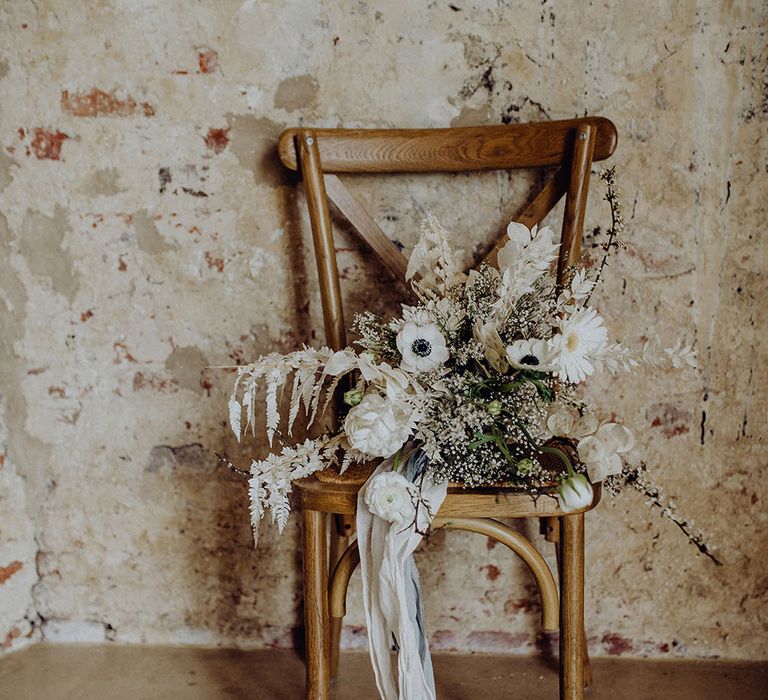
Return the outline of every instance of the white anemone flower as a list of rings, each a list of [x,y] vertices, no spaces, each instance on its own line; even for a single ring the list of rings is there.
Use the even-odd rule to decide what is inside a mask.
[[[421,322],[421,318],[416,321],[406,321],[397,335],[396,342],[402,357],[401,368],[407,371],[418,372],[429,371],[446,362],[450,356],[445,340],[438,327],[434,322]]]
[[[552,369],[549,359],[549,353],[546,341],[538,339],[532,339],[528,340],[519,340],[506,347],[506,356],[509,363],[513,368],[524,370],[531,370],[543,372],[548,372]]]
[[[562,318],[559,323],[559,333],[551,338],[548,345],[551,360],[560,379],[575,383],[579,383],[594,372],[593,362],[597,361],[607,345],[607,330],[602,324],[602,319],[593,309],[581,307],[569,315]]]

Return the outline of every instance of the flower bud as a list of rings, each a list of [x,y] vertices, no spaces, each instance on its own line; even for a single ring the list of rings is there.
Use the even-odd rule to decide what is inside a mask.
[[[592,504],[593,498],[593,491],[592,486],[586,476],[582,474],[575,474],[562,481],[558,491],[561,511],[569,512],[586,508]]]
[[[528,458],[524,458],[517,462],[517,470],[518,474],[524,476],[531,473],[534,467],[534,461]]]
[[[498,416],[502,411],[502,403],[498,400],[493,400],[487,404],[486,409],[488,413],[492,416]]]
[[[343,395],[343,399],[344,403],[352,407],[356,406],[362,402],[363,396],[363,391],[359,389],[353,389],[346,391]]]

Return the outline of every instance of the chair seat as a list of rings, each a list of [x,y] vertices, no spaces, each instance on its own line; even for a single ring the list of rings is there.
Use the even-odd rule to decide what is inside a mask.
[[[537,494],[531,494],[518,488],[500,487],[467,488],[459,485],[449,485],[448,494],[436,516],[442,520],[455,517],[485,517],[500,518],[555,517],[592,510],[599,502],[601,497],[601,483],[593,484],[594,496],[591,505],[585,508],[567,513],[560,509],[555,487],[548,488]],[[297,496],[300,507],[304,509],[344,515],[355,515],[358,493],[364,482],[357,480],[334,482],[312,476],[293,482],[293,491]]]

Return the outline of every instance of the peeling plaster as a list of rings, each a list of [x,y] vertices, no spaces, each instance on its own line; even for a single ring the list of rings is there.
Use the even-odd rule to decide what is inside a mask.
[[[313,107],[317,99],[319,88],[317,80],[312,75],[303,75],[289,78],[282,81],[278,87],[274,99],[274,108],[283,109],[289,112],[294,112],[298,110],[307,110]]]
[[[38,211],[28,209],[23,220],[19,245],[19,250],[31,272],[36,275],[47,278],[54,290],[61,293],[72,303],[80,284],[79,277],[75,271],[72,256],[62,242],[69,231],[66,210],[57,205],[52,216],[48,216]]]

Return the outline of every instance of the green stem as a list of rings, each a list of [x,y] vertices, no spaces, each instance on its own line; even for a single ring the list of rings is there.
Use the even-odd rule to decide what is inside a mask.
[[[399,468],[402,457],[403,447],[401,446],[396,453],[394,457],[393,466],[393,471],[397,472]]]
[[[558,457],[566,467],[569,478],[576,474],[570,459],[563,451],[558,448],[538,445],[532,438],[524,426],[521,421],[515,421],[518,427],[524,435],[526,439],[533,448],[539,452],[544,453],[552,454]]]

